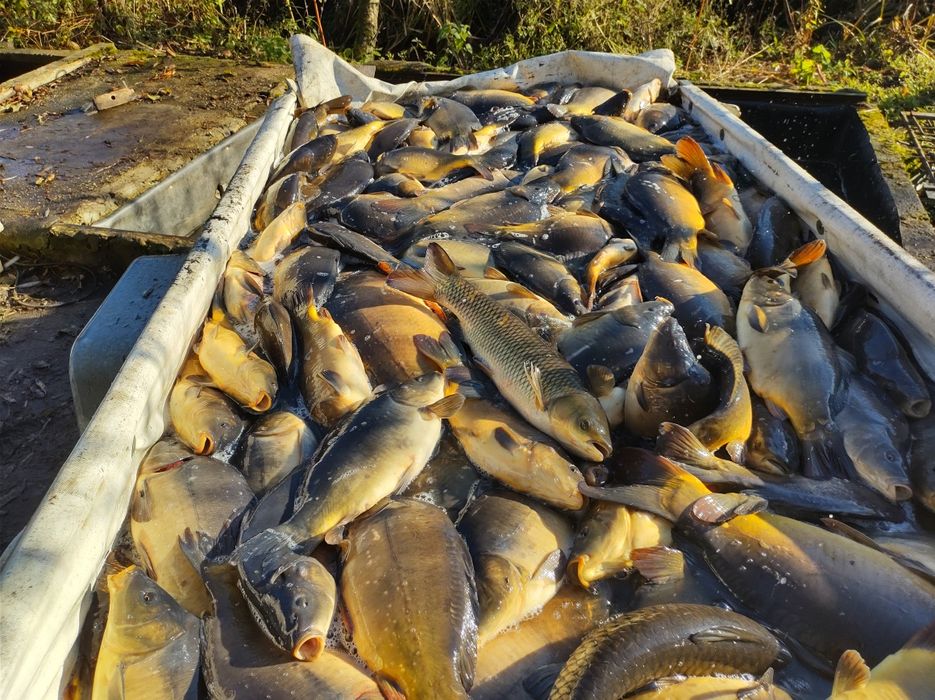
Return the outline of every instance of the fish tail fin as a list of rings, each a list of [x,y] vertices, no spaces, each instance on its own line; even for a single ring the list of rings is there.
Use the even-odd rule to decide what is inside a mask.
[[[631,553],[631,558],[636,569],[642,577],[653,583],[662,583],[683,578],[684,574],[684,555],[679,549],[663,546],[634,549]]]
[[[437,339],[424,334],[413,336],[417,351],[428,359],[442,371],[464,364],[458,349],[449,331],[443,331]]]
[[[863,688],[869,683],[871,675],[870,669],[858,651],[852,649],[844,652],[838,661],[835,671],[831,696],[833,697],[851,690],[858,690]]]
[[[833,477],[848,478],[849,468],[851,464],[846,451],[842,435],[832,426],[822,426],[801,439],[802,453],[802,472],[804,476],[815,479],[825,479]]]
[[[667,458],[690,465],[706,468],[717,468],[715,456],[689,429],[677,424],[669,422],[663,422],[660,426],[656,449]]]
[[[424,269],[417,269],[401,266],[388,274],[386,284],[390,287],[425,300],[434,301],[435,297],[435,285],[433,280]]]
[[[465,153],[476,146],[477,142],[472,132],[467,134],[458,134],[452,137],[449,141],[448,146],[451,153]]]
[[[712,173],[712,167],[706,155],[697,141],[687,136],[680,139],[675,146],[676,154],[691,167],[692,171],[700,171],[708,173]]]
[[[635,461],[626,475],[635,484],[627,486],[603,487],[593,487],[584,482],[579,483],[581,493],[591,498],[618,503],[649,512],[671,521],[676,521],[688,507],[711,492],[698,478],[692,475],[668,458],[647,453],[646,457]]]
[[[660,162],[676,176],[684,180],[689,180],[694,171],[693,167],[679,156],[672,154],[665,154],[660,157]]]
[[[827,245],[825,241],[821,239],[817,239],[807,243],[793,251],[788,257],[786,262],[792,267],[796,268],[804,266],[821,259],[826,253],[827,249]]]
[[[465,157],[463,165],[473,169],[482,177],[487,180],[493,180],[494,176],[491,168],[482,160],[484,159],[471,156]]]
[[[695,239],[689,242],[684,242],[678,246],[678,252],[683,262],[689,267],[695,269],[697,268],[697,240]]]
[[[719,164],[715,163],[711,165],[714,179],[726,188],[733,188],[733,183],[730,177],[724,169]]]

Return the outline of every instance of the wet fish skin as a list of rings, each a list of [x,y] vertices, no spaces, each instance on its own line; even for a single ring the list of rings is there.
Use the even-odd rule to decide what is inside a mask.
[[[473,584],[474,571],[466,545],[443,510],[417,500],[395,500],[370,517],[355,522],[350,528],[342,559],[341,592],[353,632],[354,643],[360,655],[375,672],[378,684],[389,697],[404,696],[410,700],[429,700],[435,698],[466,698],[473,682],[477,651],[477,599]]]
[[[737,599],[772,628],[797,641],[829,664],[848,648],[861,648],[872,664],[901,646],[917,629],[918,621],[935,618],[935,587],[880,552],[811,524],[761,511],[765,503],[736,494],[713,494],[699,481],[670,461],[659,457],[655,463],[646,461],[630,472],[630,480],[653,486],[601,488],[582,486],[581,491],[591,497],[644,508],[676,522],[680,530],[702,547],[707,564]]]
[[[440,141],[449,143],[449,148],[452,152],[465,145],[471,140],[472,134],[482,128],[481,123],[471,108],[457,101],[442,97],[430,97],[423,103],[433,112],[423,123],[434,131]]]
[[[549,179],[561,188],[561,192],[570,193],[597,184],[610,174],[619,173],[629,170],[633,164],[628,155],[621,148],[594,145],[584,143],[571,146],[564,151],[555,166],[555,172]]]
[[[696,700],[700,698],[707,700],[736,700],[740,698],[747,700],[793,700],[788,693],[769,679],[762,678],[754,680],[740,677],[710,676],[699,676],[683,678],[678,676],[671,679],[663,679],[659,686],[627,696],[634,699],[649,700]],[[770,670],[764,676],[771,675]]]
[[[818,259],[805,265],[798,266],[797,273],[791,284],[792,290],[799,298],[804,306],[814,311],[829,330],[834,324],[840,302],[840,284],[836,281],[826,254]]]
[[[239,576],[238,585],[259,627],[267,638],[298,661],[314,661],[321,656],[336,604],[336,583],[327,568],[316,558],[295,553],[288,538],[276,529],[266,529],[238,549],[234,558]]]
[[[599,146],[616,146],[622,148],[633,161],[640,162],[651,160],[658,160],[661,155],[674,153],[674,147],[669,141],[629,122],[619,117],[594,115],[590,116],[574,116],[571,120],[572,127],[586,140]]]
[[[414,197],[426,190],[423,184],[416,179],[399,173],[391,173],[375,179],[364,191],[366,194],[385,193],[391,194],[398,197]]]
[[[313,220],[323,212],[355,195],[361,193],[364,189],[374,178],[374,169],[365,153],[360,153],[347,158],[331,167],[315,181],[318,191],[316,195],[308,199],[305,204],[309,220]]]
[[[271,182],[294,173],[300,173],[315,174],[323,167],[330,163],[335,154],[338,142],[337,138],[332,135],[326,135],[314,139],[300,146],[290,153],[286,155],[271,177]]]
[[[237,469],[212,458],[197,456],[161,468],[158,472],[140,475],[137,480],[130,506],[129,530],[135,547],[141,558],[147,573],[178,602],[195,615],[201,615],[207,608],[207,595],[197,567],[180,547],[179,540],[187,529],[203,533],[216,540],[236,531],[240,518],[255,496]]]
[[[252,427],[246,438],[242,467],[242,471],[249,487],[257,496],[261,496],[299,465],[311,457],[317,445],[317,440],[308,425],[298,416],[287,411],[278,411],[267,414],[259,419]]]
[[[307,694],[313,697],[331,700],[348,697],[360,700],[379,700],[383,697],[367,672],[348,656],[334,649],[325,649],[314,663],[304,663],[289,659],[269,643],[258,627],[237,585],[236,569],[228,564],[215,564],[205,568],[205,579],[212,601],[211,612],[203,619],[204,679],[210,695],[238,700],[251,700],[258,697],[275,697]]]
[[[635,258],[638,253],[638,247],[633,239],[619,238],[612,238],[599,250],[589,262],[586,271],[586,281],[588,290],[588,306],[592,305],[600,275],[607,270],[626,264]]]
[[[445,178],[458,169],[472,169],[487,180],[494,178],[491,171],[474,156],[448,154],[430,149],[410,146],[385,153],[379,157],[375,169],[377,176],[397,172],[414,177],[425,183],[431,183]]]
[[[288,254],[276,266],[273,273],[273,298],[289,311],[294,318],[304,313],[309,305],[314,305],[317,309],[324,305],[329,299],[337,278],[340,255],[336,250],[321,246],[304,246]]]
[[[901,501],[911,499],[912,493],[908,472],[909,432],[906,420],[899,411],[886,400],[879,396],[875,385],[860,376],[853,375],[848,378],[847,395],[844,406],[835,419],[842,432],[844,447],[853,466],[853,470],[861,481],[892,501]]]
[[[485,234],[498,238],[508,238],[553,255],[563,262],[575,261],[595,253],[612,237],[613,232],[608,223],[589,211],[583,210],[577,213],[563,213],[540,221],[523,224],[489,225],[468,226],[469,231]]]
[[[288,381],[292,364],[294,349],[294,332],[291,317],[283,305],[271,297],[266,297],[259,306],[254,317],[254,327],[263,353],[276,369],[280,381],[284,383]]]
[[[585,308],[582,290],[576,279],[556,257],[517,242],[506,241],[499,245],[494,251],[494,258],[498,266],[504,269],[522,284],[550,299],[563,311],[570,314],[584,314]]]
[[[310,305],[305,315],[296,321],[302,351],[301,388],[305,403],[313,419],[321,425],[330,426],[371,398],[372,389],[362,360],[355,346],[324,307],[319,311]]]
[[[261,231],[267,227],[271,221],[289,206],[299,201],[303,201],[308,197],[314,197],[318,190],[312,183],[307,173],[301,172],[279,178],[267,187],[256,208],[253,219],[253,226],[256,231]]]
[[[748,261],[715,242],[707,240],[706,236],[698,241],[698,269],[729,297],[733,301],[738,301],[742,293],[743,287],[753,272]]]
[[[673,262],[680,258],[690,267],[696,267],[698,235],[706,229],[706,223],[698,202],[689,190],[667,170],[659,168],[647,168],[637,172],[624,181],[622,194],[627,203],[642,215],[653,238],[662,237],[666,240],[661,254],[664,261]],[[627,230],[632,231],[632,224]]]
[[[538,165],[539,158],[542,152],[552,147],[564,144],[577,139],[576,132],[563,122],[557,121],[540,125],[525,132],[519,137],[519,143],[518,164],[525,169]]]
[[[399,147],[406,142],[412,132],[419,124],[418,119],[399,119],[384,127],[375,137],[367,150],[370,160],[375,162],[381,155]]]
[[[670,524],[658,516],[617,504],[594,500],[590,505],[587,513],[578,530],[568,565],[568,576],[584,588],[591,588],[595,582],[624,572],[633,568],[633,551],[640,549],[670,545],[672,541]]]
[[[545,435],[526,423],[510,410],[484,399],[467,398],[460,411],[449,418],[449,425],[470,460],[477,469],[518,492],[526,494],[561,509],[580,510],[585,502],[576,485],[584,478],[573,462]]]
[[[641,110],[634,123],[639,126],[655,134],[660,134],[680,127],[686,120],[683,110],[668,103],[652,103]]]
[[[788,420],[773,415],[759,397],[751,395],[753,418],[751,433],[747,443],[745,464],[754,469],[768,473],[783,474],[797,471],[800,462],[798,440]]]
[[[255,261],[267,263],[289,246],[305,227],[307,219],[306,204],[300,200],[291,204],[281,211],[259,234],[247,250],[247,255]],[[231,259],[233,261],[240,251],[235,251]]]
[[[199,675],[199,619],[184,610],[169,594],[148,578],[135,565],[108,576],[109,609],[107,621],[97,658],[91,694],[91,698],[155,697],[192,700],[198,697]]]
[[[629,431],[645,437],[655,437],[661,423],[666,421],[680,423],[700,419],[710,411],[714,400],[715,390],[710,373],[696,358],[683,331],[675,318],[670,316],[661,321],[653,330],[640,357],[627,383],[627,396],[624,404],[625,424]]]
[[[618,698],[654,680],[674,674],[701,675],[714,672],[727,674],[762,673],[776,660],[780,650],[778,641],[763,627],[742,615],[711,606],[672,604],[654,606],[612,617],[587,635],[563,667],[550,696],[550,700],[589,698],[596,700]]]
[[[721,328],[710,325],[706,330],[704,338],[706,349],[713,355],[720,370],[718,377],[719,391],[718,407],[714,412],[690,424],[688,428],[712,452],[724,446],[735,462],[743,462],[746,442],[752,430],[753,413],[749,389],[744,376],[744,359],[737,342]]]
[[[375,271],[367,270],[353,273],[340,280],[328,305],[329,310],[335,320],[354,343],[374,385],[392,385],[409,380],[436,369],[437,365],[420,351],[414,341],[415,335],[425,335],[437,340],[446,332],[446,326],[424,303],[408,295],[386,287],[384,275]]]
[[[264,273],[254,260],[241,251],[237,250],[232,255],[225,270],[222,283],[223,289],[224,307],[230,317],[238,323],[245,324],[251,324],[257,309],[263,298],[263,285]]]
[[[737,339],[749,367],[747,378],[751,389],[787,416],[802,443],[805,476],[840,475],[849,465],[841,463],[843,450],[835,420],[841,405],[846,379],[833,341],[821,320],[789,292],[786,273],[768,271],[754,275],[746,285],[738,309]]]
[[[470,695],[477,700],[496,700],[507,697],[529,698],[536,696],[525,688],[530,678],[541,668],[563,663],[579,643],[583,635],[605,620],[610,615],[611,607],[608,591],[598,583],[594,592],[586,592],[581,588],[567,584],[539,612],[484,644],[479,649],[475,684]]]
[[[633,90],[624,110],[621,116],[629,121],[637,122],[640,114],[655,103],[663,92],[663,87],[662,82],[659,78],[655,78],[639,86]]]
[[[248,349],[239,334],[233,329],[222,310],[215,306],[203,327],[201,337],[195,347],[198,360],[213,383],[241,405],[249,410],[259,413],[269,410],[275,399],[278,389],[275,370],[270,364]]]
[[[611,452],[607,419],[596,398],[587,392],[574,369],[558,355],[556,351],[511,313],[477,290],[470,282],[459,275],[452,262],[440,247],[431,244],[427,250],[425,266],[419,271],[396,270],[387,280],[388,285],[418,296],[435,299],[458,317],[466,342],[470,345],[475,360],[485,369],[509,403],[533,425],[555,438],[566,448],[584,458],[599,461]]]
[[[777,196],[772,196],[763,203],[756,218],[755,230],[746,254],[751,266],[756,269],[778,265],[802,244],[800,221],[788,206]]]
[[[293,516],[276,528],[294,548],[313,549],[329,533],[351,521],[383,499],[404,488],[423,468],[436,447],[441,434],[441,415],[460,407],[460,397],[453,396],[443,401],[444,381],[440,373],[433,372],[387,390],[361,406],[329,436],[313,462],[306,464],[306,479]],[[244,551],[253,554],[263,551],[257,546],[247,546]]]
[[[935,685],[935,622],[923,628],[898,651],[890,655],[870,670],[857,650],[847,650],[838,661],[830,700],[871,700],[876,699],[909,700],[926,697]]]
[[[650,301],[635,305],[580,317],[573,326],[559,337],[556,347],[565,358],[583,377],[587,375],[588,367],[594,365],[607,367],[612,370],[615,383],[620,384],[628,379],[641,355],[651,334],[673,311],[672,305],[665,301]]]
[[[922,418],[929,414],[931,407],[931,398],[923,380],[898,336],[881,317],[862,308],[854,313],[835,330],[834,336],[838,344],[853,355],[862,374],[872,379],[883,388],[904,414],[913,418]]]
[[[503,491],[492,491],[475,498],[459,519],[458,528],[467,543],[473,562],[479,602],[478,641],[481,645],[542,607],[555,595],[561,585],[566,558],[572,543],[573,533],[570,525],[564,518],[532,500]]]
[[[916,500],[931,512],[935,513],[935,461],[931,458],[935,437],[935,417],[930,413],[927,417],[911,423],[911,431],[912,439],[910,457],[910,474],[913,491]]]
[[[223,450],[236,442],[244,428],[244,421],[237,413],[233,404],[224,393],[212,385],[196,356],[192,355],[187,360],[170,394],[168,406],[171,423],[180,439],[198,455],[211,455],[217,450]]]

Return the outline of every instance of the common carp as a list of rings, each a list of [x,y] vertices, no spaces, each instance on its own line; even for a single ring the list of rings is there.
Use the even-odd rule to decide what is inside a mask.
[[[708,565],[733,594],[768,625],[807,647],[827,663],[832,663],[848,648],[859,648],[870,663],[876,663],[905,643],[919,627],[935,617],[935,587],[880,552],[813,525],[763,511],[764,500],[740,494],[716,494],[672,462],[660,457],[653,462],[646,460],[629,477],[638,485],[600,488],[581,485],[581,490],[589,497],[623,503],[653,512],[676,523],[679,529],[702,547]]]
[[[588,634],[566,663],[556,681],[549,700],[558,700],[576,698],[598,700],[619,698],[657,679],[678,673],[685,675],[735,674],[746,673],[761,674],[776,660],[780,651],[779,643],[765,628],[742,615],[711,606],[674,604],[649,607],[613,617]]]
[[[352,524],[343,553],[341,590],[356,650],[376,675],[377,682],[387,697],[405,697],[411,700],[433,700],[437,698],[467,698],[474,679],[477,650],[477,599],[473,581],[474,573],[467,547],[443,510],[425,503],[408,499],[392,501],[376,513]]]
[[[531,500],[502,491],[493,491],[475,498],[460,517],[458,527],[467,542],[474,566],[479,606],[478,629],[478,643],[482,645],[505,629],[517,623],[546,604],[557,592],[564,576],[564,568],[573,537],[570,525],[562,516]]]
[[[575,370],[557,354],[555,350],[512,314],[475,288],[471,283],[460,276],[449,258],[439,246],[429,245],[425,265],[420,272],[398,269],[387,280],[388,285],[422,298],[435,299],[457,316],[474,358],[491,377],[510,404],[535,426],[555,438],[568,449],[587,459],[599,461],[611,452],[606,416],[597,399],[585,390]]]
[[[171,700],[193,700],[198,697],[199,675],[199,620],[180,606],[169,594],[144,575],[137,567],[131,566],[108,577],[109,610],[95,669],[91,697],[97,699],[150,697]]]

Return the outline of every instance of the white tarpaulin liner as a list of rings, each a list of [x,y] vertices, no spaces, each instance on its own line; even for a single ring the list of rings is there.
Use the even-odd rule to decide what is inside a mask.
[[[139,462],[165,429],[165,403],[174,378],[200,326],[229,256],[248,229],[250,213],[284,144],[296,98],[291,92],[274,103],[229,187],[176,280],[144,330],[106,396],[31,521],[0,563],[0,697],[14,699],[58,696],[74,655],[75,642],[98,574],[125,518]],[[767,185],[786,196],[806,221],[814,224],[817,215],[834,234],[832,251],[893,309],[902,298],[912,305],[898,321],[914,341],[929,370],[935,332],[935,277],[895,246],[880,242],[885,236],[811,179],[775,149],[765,149],[762,140],[740,121],[726,118],[715,101],[696,98],[693,113],[713,137],[721,139]],[[618,89],[631,88],[657,77],[670,86],[675,63],[671,51],[659,50],[633,57],[573,51],[521,61],[509,67],[448,81],[396,86],[366,76],[306,36],[292,38],[301,104],[310,105],[347,93],[359,101],[371,97],[396,98],[407,92],[435,94],[465,87],[506,87],[552,81],[594,84]],[[759,158],[768,158],[768,167],[752,167]],[[847,215],[834,217],[828,209],[832,205]]]

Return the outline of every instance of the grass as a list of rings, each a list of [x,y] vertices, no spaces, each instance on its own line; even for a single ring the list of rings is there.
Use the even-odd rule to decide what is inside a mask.
[[[822,89],[854,88],[866,92],[891,118],[901,110],[935,106],[935,17],[930,2],[886,1],[854,3],[847,0],[766,0],[753,4],[729,0],[408,0],[383,0],[377,58],[420,60],[447,70],[469,71],[503,65],[525,57],[573,48],[628,53],[664,46],[674,49],[679,61],[679,76],[710,83],[804,86]],[[166,47],[182,52],[284,62],[289,60],[288,35],[299,30],[317,36],[313,0],[8,0],[0,5],[0,40],[20,46],[68,47],[107,38],[124,47]],[[350,58],[354,41],[356,0],[318,0],[330,46]],[[861,12],[851,9],[855,4],[869,8]]]

